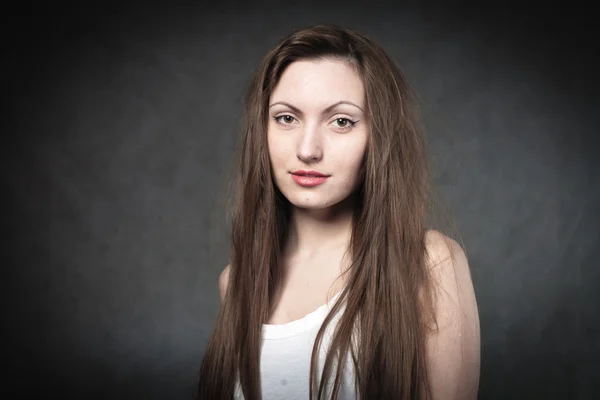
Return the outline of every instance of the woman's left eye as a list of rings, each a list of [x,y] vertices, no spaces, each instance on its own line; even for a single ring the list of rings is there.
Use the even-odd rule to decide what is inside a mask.
[[[344,121],[344,126],[337,126],[343,130],[345,130],[349,129],[355,125],[357,121],[353,121],[347,118],[338,118],[337,117],[336,122]]]

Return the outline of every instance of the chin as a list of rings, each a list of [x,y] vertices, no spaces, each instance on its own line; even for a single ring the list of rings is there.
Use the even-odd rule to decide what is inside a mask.
[[[331,206],[327,205],[319,203],[315,204],[308,202],[304,203],[292,202],[291,203],[294,207],[309,210],[321,210],[329,207]]]
[[[299,208],[308,209],[313,209],[317,210],[322,209],[326,209],[340,203],[343,198],[333,198],[328,196],[327,198],[318,194],[314,194],[304,195],[298,193],[290,196],[286,196],[292,205]]]

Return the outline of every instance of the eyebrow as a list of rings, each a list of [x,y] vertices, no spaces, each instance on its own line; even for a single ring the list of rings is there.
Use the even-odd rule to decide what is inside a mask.
[[[362,108],[355,104],[349,101],[342,100],[335,103],[329,106],[325,109],[323,110],[322,114],[326,114],[332,111],[333,109],[342,104],[345,104],[353,106],[359,109],[364,112]],[[284,105],[288,107],[294,111],[296,113],[300,115],[303,115],[302,111],[296,107],[289,103],[284,101],[279,101],[281,102],[276,102],[270,105],[269,108],[270,108],[276,105]]]

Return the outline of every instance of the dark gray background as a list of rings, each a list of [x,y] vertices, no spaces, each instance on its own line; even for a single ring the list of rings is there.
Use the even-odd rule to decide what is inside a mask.
[[[229,2],[199,6],[115,5],[68,7],[55,4],[5,17],[4,34],[5,120],[2,173],[5,208],[3,323],[5,366],[3,392],[15,397],[57,394],[61,397],[175,399],[191,397],[204,347],[218,311],[217,276],[227,262],[229,235],[223,197],[242,110],[242,94],[254,67],[267,50],[292,29],[318,22],[333,22],[362,31],[377,40],[400,65],[422,97],[436,180],[456,219],[467,250],[480,310],[482,341],[481,399],[589,399],[600,389],[599,252],[598,99],[596,29],[591,10],[572,2],[560,8],[503,2],[499,5],[437,4],[394,6],[370,1],[358,8],[347,4],[313,6],[292,1],[242,7]]]

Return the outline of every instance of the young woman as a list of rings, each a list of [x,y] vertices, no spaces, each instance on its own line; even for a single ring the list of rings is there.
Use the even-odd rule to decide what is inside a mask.
[[[245,129],[240,142],[238,187],[232,222],[232,248],[230,262],[219,278],[222,306],[201,366],[197,397],[203,399],[426,399],[475,399],[478,392],[480,348],[478,312],[466,257],[458,243],[436,230],[425,229],[429,179],[424,142],[419,131],[413,95],[405,78],[381,47],[360,33],[330,25],[318,25],[295,31],[270,50],[258,68],[245,100]]]

